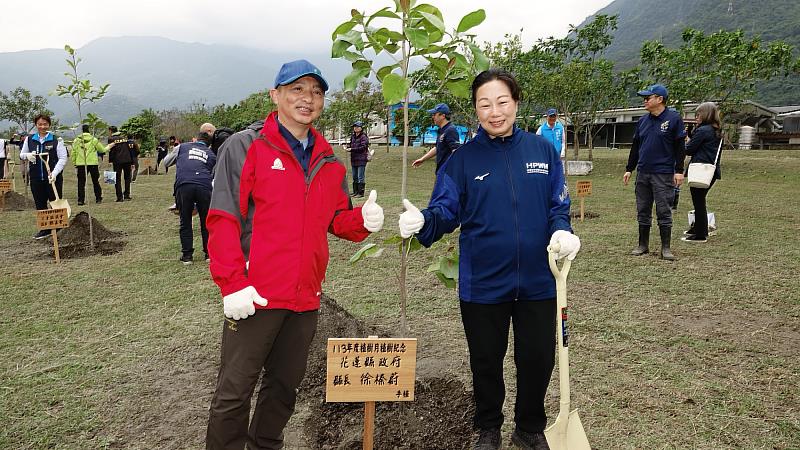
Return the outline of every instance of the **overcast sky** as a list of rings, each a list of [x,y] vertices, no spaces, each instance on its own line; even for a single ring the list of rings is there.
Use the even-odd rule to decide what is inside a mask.
[[[66,43],[78,48],[100,36],[160,36],[186,42],[231,44],[289,52],[305,51],[324,52],[330,50],[330,35],[337,25],[349,18],[351,7],[369,13],[394,3],[390,0],[229,0],[225,1],[197,0],[73,0],[69,1],[39,0],[18,10],[19,14],[11,14],[8,7],[0,14],[0,52],[62,47]],[[421,0],[441,8],[448,29],[453,29],[464,14],[483,7],[487,14],[486,22],[472,30],[478,37],[478,42],[502,40],[505,33],[516,34],[522,29],[523,40],[528,44],[550,36],[563,37],[571,24],[578,24],[602,7],[607,6],[612,0]]]

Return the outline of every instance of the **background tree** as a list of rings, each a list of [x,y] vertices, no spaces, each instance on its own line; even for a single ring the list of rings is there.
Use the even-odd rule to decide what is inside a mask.
[[[334,92],[329,96],[330,101],[317,123],[317,128],[323,131],[331,131],[338,133],[336,138],[342,138],[350,135],[352,123],[362,121],[365,125],[364,129],[367,133],[371,124],[380,121],[384,118],[386,109],[380,88],[369,81],[362,80],[354,90],[343,90]]]
[[[94,86],[88,78],[82,78],[78,71],[78,67],[82,59],[78,57],[75,50],[70,45],[65,45],[64,48],[68,55],[66,61],[71,71],[64,73],[69,82],[63,85],[59,84],[55,90],[55,94],[61,97],[70,97],[76,105],[79,118],[79,123],[73,128],[76,129],[83,123],[83,113],[82,108],[85,104],[97,102],[104,97],[111,85],[107,83],[100,86]],[[86,77],[90,76],[87,72]]]
[[[465,33],[485,20],[485,11],[480,9],[465,15],[453,31],[446,30],[441,11],[431,4],[416,4],[416,0],[394,0],[394,10],[385,6],[370,16],[355,9],[351,10],[351,18],[338,26],[332,34],[332,57],[346,59],[351,62],[353,70],[344,80],[344,90],[354,90],[361,79],[371,74],[380,81],[385,104],[391,105],[402,101],[404,114],[403,161],[401,188],[401,199],[406,197],[408,161],[409,123],[408,111],[409,97],[426,71],[433,71],[444,86],[456,95],[467,97],[474,74],[488,68],[488,60],[478,46],[473,43],[474,35]],[[400,282],[401,328],[403,333],[407,334],[406,312],[407,296],[406,277],[407,255],[411,248],[413,239],[403,239],[400,246],[401,252]],[[374,59],[379,55],[388,57],[393,63],[383,66],[375,66]],[[423,68],[413,73],[409,70],[413,59],[426,63]],[[465,49],[470,53],[471,59],[464,55]]]
[[[133,138],[139,141],[141,155],[152,155],[155,148],[155,130],[159,120],[158,116],[152,109],[145,109],[138,115],[130,118],[120,126],[120,131],[130,138]]]
[[[0,92],[0,119],[9,121],[17,125],[18,129],[26,133],[30,131],[33,126],[33,118],[37,115],[41,113],[47,114],[52,116],[52,112],[46,108],[47,100],[45,97],[38,95],[33,97],[30,91],[22,87],[18,87],[7,94]]]

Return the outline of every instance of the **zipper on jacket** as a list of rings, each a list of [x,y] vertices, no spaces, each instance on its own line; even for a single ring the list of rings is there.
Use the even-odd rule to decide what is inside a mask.
[[[501,150],[505,158],[507,169],[507,174],[512,196],[512,202],[514,221],[516,233],[515,232],[516,248],[516,272],[517,280],[514,298],[515,301],[519,300],[520,272],[520,244],[519,240],[520,238],[519,221],[517,199],[513,181],[512,170],[509,159],[508,153],[512,148],[509,142],[509,148]]]

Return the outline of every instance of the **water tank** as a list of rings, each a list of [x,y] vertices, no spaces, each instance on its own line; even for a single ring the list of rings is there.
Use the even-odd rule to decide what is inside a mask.
[[[750,126],[740,126],[739,143],[739,149],[750,150],[754,141],[755,135],[755,128]]]

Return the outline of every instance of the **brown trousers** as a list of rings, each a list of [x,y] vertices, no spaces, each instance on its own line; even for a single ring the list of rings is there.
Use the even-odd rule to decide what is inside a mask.
[[[319,311],[300,313],[277,309],[273,310],[256,310],[255,315],[236,321],[225,318],[223,330],[221,349],[221,361],[216,390],[211,404],[206,443],[207,450],[241,450],[247,445],[250,450],[270,450],[283,448],[283,429],[294,411],[297,389],[305,374],[310,344],[316,331]],[[263,369],[263,376],[253,417],[248,430],[248,422],[252,394]]]

